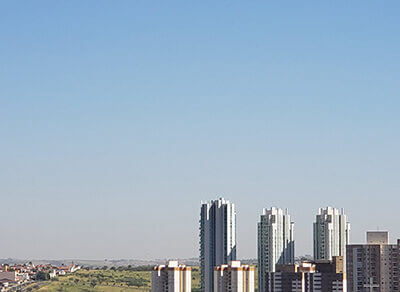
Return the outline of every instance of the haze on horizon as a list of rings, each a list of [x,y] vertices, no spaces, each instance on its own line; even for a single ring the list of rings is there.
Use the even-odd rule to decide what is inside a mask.
[[[328,2],[320,1],[275,3],[239,1],[155,1],[1,1],[0,6],[0,160],[0,191],[2,207],[0,226],[0,258],[52,259],[65,258],[98,259],[136,258],[141,259],[198,257],[199,202],[224,197],[236,203],[237,217],[238,258],[256,258],[256,228],[262,209],[274,206],[288,209],[295,223],[296,254],[312,254],[312,224],[318,209],[329,205],[345,209],[352,227],[351,243],[364,242],[365,231],[378,228],[389,230],[392,241],[400,237],[399,215],[400,129],[400,64],[399,1],[344,1]]]

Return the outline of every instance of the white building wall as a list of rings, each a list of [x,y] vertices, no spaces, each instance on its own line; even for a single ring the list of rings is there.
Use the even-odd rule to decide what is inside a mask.
[[[255,291],[255,285],[254,281],[255,277],[254,270],[250,270],[246,273],[244,273],[244,277],[246,277],[243,279],[244,283],[244,287],[246,288],[245,292],[254,291]]]
[[[184,282],[183,292],[191,292],[191,279],[192,281],[191,271],[189,270],[185,270],[187,271],[183,271],[184,279],[183,284]]]

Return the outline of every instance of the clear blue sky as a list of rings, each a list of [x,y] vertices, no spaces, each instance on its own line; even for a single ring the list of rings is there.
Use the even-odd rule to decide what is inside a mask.
[[[223,196],[237,204],[238,236],[238,254],[240,258],[256,257],[256,226],[262,207],[287,207],[295,220],[296,254],[312,253],[312,223],[319,207],[330,205],[345,209],[352,224],[352,242],[363,242],[365,230],[379,228],[390,230],[392,240],[400,236],[399,216],[400,192],[400,114],[400,5],[398,1],[194,1],[0,1],[0,190],[2,211],[0,217],[0,257],[39,258],[157,258],[189,257],[198,255],[198,226],[200,201]]]

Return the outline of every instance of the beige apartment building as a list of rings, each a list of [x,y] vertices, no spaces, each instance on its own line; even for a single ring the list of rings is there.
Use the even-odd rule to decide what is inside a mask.
[[[178,261],[169,261],[167,265],[160,265],[153,268],[152,275],[152,281],[151,292],[191,292],[191,268],[183,265],[178,265]]]
[[[215,267],[214,272],[214,292],[254,292],[254,267],[246,265],[241,265],[240,261],[232,261],[227,265],[223,265]]]

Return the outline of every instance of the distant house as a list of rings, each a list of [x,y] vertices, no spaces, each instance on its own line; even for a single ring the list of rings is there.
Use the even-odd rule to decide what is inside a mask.
[[[55,278],[57,276],[57,272],[55,269],[53,270],[49,273],[50,278]]]
[[[18,275],[16,271],[3,271],[1,272],[0,273],[0,281],[17,282],[19,281]]]
[[[72,273],[76,271],[81,269],[81,267],[76,265],[72,265],[74,264],[67,266],[61,266],[57,267],[57,274],[60,275],[66,275],[68,273]]]
[[[71,265],[70,270],[71,274],[72,273],[81,269],[81,267],[77,265]]]

